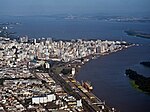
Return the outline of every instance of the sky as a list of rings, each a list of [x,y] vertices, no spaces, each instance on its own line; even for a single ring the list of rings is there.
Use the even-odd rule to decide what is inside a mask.
[[[121,13],[136,13],[134,14],[142,13],[140,14],[145,13],[150,14],[150,0],[0,0],[0,15],[11,15],[15,16],[38,15],[43,15],[62,14],[69,14],[67,13],[75,14],[79,14],[98,13]]]

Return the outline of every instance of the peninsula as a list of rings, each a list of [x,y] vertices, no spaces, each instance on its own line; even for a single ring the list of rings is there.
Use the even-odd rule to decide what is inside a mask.
[[[145,33],[140,31],[128,30],[126,31],[124,31],[127,35],[132,36],[139,37],[143,38],[150,39],[150,34]]]
[[[150,93],[150,77],[144,77],[144,76],[137,73],[137,72],[130,69],[127,69],[126,72],[125,72],[128,77],[133,81],[134,81],[135,84],[137,88],[143,91],[143,92]]]

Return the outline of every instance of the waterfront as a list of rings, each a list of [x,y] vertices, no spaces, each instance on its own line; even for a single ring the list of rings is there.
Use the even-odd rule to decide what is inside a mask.
[[[135,38],[127,35],[123,33],[124,30],[129,29],[135,29],[144,31],[148,32],[150,29],[149,24],[141,23],[119,23],[115,22],[95,21],[83,21],[51,20],[47,18],[36,19],[31,17],[32,18],[13,19],[17,22],[23,23],[12,30],[17,31],[17,35],[29,35],[29,37],[42,37],[40,36],[66,39],[79,38],[96,38],[114,40],[120,40],[121,38],[129,42],[147,44],[142,47],[133,47],[126,50],[120,51],[119,52],[104,56],[101,57],[96,60],[91,61],[82,67],[77,78],[79,80],[90,80],[94,87],[94,93],[101,99],[105,100],[108,105],[113,106],[117,109],[124,112],[143,111],[147,112],[150,110],[149,106],[150,98],[149,96],[139,92],[132,88],[127,77],[124,76],[125,69],[131,67],[136,68],[137,71],[144,74],[148,76],[149,74],[149,69],[144,68],[146,67],[139,66],[139,62],[142,61],[149,60],[150,52],[148,44],[150,43],[150,40],[143,39],[139,38]],[[6,20],[11,22],[11,19]]]
[[[5,102],[4,95],[8,92],[16,99],[20,102],[24,102],[22,104],[23,110],[30,110],[29,104],[45,104],[45,106],[40,109],[49,111],[52,110],[45,107],[48,103],[56,100],[57,95],[56,97],[53,93],[54,98],[53,97],[50,101],[47,95],[52,93],[51,91],[56,94],[59,94],[55,90],[51,88],[54,83],[62,87],[65,93],[69,98],[70,96],[75,100],[72,106],[72,100],[65,100],[68,102],[68,106],[74,108],[69,108],[62,105],[62,108],[69,111],[76,109],[79,111],[98,112],[102,111],[107,112],[115,112],[115,109],[105,105],[102,100],[98,99],[95,95],[91,93],[83,87],[81,85],[74,77],[76,71],[80,64],[87,60],[86,58],[91,59],[87,58],[93,55],[97,55],[114,52],[132,46],[125,42],[114,41],[110,41],[92,40],[86,41],[79,39],[73,42],[69,41],[53,41],[48,39],[40,41],[41,42],[37,43],[35,38],[33,43],[29,42],[27,37],[22,37],[19,41],[8,39],[10,38],[1,37],[1,56],[0,58],[2,61],[0,65],[1,67],[1,80],[0,80],[2,87],[0,92],[4,93],[1,97],[2,101],[0,103],[2,103],[2,109],[6,111],[12,110],[16,110],[15,105],[9,110],[7,104],[9,101]],[[47,90],[39,94],[35,94],[34,89],[35,85],[33,83],[33,87],[30,92],[27,88],[21,90],[24,91],[29,91],[25,92],[30,96],[28,98],[29,102],[25,99],[22,100],[23,94],[25,93],[18,93],[18,90],[23,86],[28,86],[24,83],[20,86],[16,87],[16,83],[14,83],[17,79],[23,79],[24,82],[27,79],[32,79],[33,76],[37,80],[41,81],[41,87],[45,87],[41,90]],[[13,72],[20,68],[19,75],[14,74],[10,74],[7,68],[11,69]],[[17,89],[11,91],[11,87],[7,91],[8,86],[6,86],[12,82]],[[57,60],[54,66],[52,63],[51,60]],[[80,99],[80,105],[76,100]],[[60,111],[61,109],[56,107],[55,109]],[[26,74],[20,74],[25,71]],[[22,96],[17,99],[18,95]],[[46,72],[48,74],[42,74]],[[60,48],[61,50],[61,56],[60,53]],[[58,105],[55,101],[54,103]],[[38,111],[38,107],[36,110]],[[13,93],[17,92],[16,94]],[[8,72],[8,74],[5,73]],[[26,81],[29,82],[31,81]],[[59,96],[60,98],[60,93]],[[83,107],[82,105],[83,102]]]
[[[149,112],[150,108],[149,106],[150,104],[150,96],[141,92],[140,92],[135,89],[130,85],[129,80],[124,74],[125,73],[125,69],[129,68],[133,68],[139,73],[145,74],[145,75],[150,77],[150,70],[145,67],[139,66],[140,61],[143,60],[149,60],[150,52],[146,52],[150,49],[143,47],[131,47],[131,48],[111,54],[104,56],[102,56],[95,60],[92,60],[88,63],[83,66],[79,73],[77,77],[78,80],[90,80],[92,83],[94,87],[94,93],[100,98],[104,100],[110,105],[115,107],[122,112],[141,112],[141,111],[145,112]]]

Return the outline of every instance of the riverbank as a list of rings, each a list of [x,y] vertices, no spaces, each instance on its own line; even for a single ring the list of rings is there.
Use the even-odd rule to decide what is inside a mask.
[[[81,59],[75,60],[68,63],[64,66],[65,68],[69,67],[70,68],[75,68],[76,71],[74,75],[73,75],[69,72],[67,77],[72,78],[73,78],[72,81],[74,79],[78,81],[76,82],[81,83],[79,80],[77,80],[77,76],[80,71],[84,65],[86,65],[90,60],[94,60],[102,56],[105,56],[112,53],[121,51],[122,50],[126,49],[130,47],[134,46],[134,44],[131,44],[131,45],[123,47],[119,49],[117,49],[111,52],[104,53],[92,55],[90,55]],[[105,103],[105,101],[100,100],[93,92],[89,92],[92,96],[98,100],[98,101],[103,102],[107,108],[111,108],[109,106],[108,107],[106,103],[108,102]],[[112,110],[117,111],[119,111],[117,109],[113,108],[112,109]],[[86,89],[83,87],[82,87],[82,88]],[[84,81],[86,81],[85,79]]]
[[[82,58],[82,61],[79,61],[79,59],[76,67],[76,71],[77,71],[75,75],[74,76],[75,79],[76,77],[77,76],[80,69],[82,69],[82,65],[83,67],[87,62],[88,64],[88,61],[99,58],[99,57],[108,55],[114,53],[127,49],[134,46],[138,46],[135,44],[128,44],[130,45],[126,46],[123,47],[110,52],[107,52],[98,54],[90,55],[86,57]],[[71,63],[73,63],[77,60],[75,60]]]
[[[139,66],[139,60],[148,60],[150,53],[146,51],[150,50],[149,49],[149,47],[145,46],[133,46],[133,47],[108,55],[102,56],[99,58],[90,61],[83,66],[82,67],[79,72],[76,78],[80,81],[85,81],[89,80],[93,86],[94,87],[93,92],[96,96],[100,98],[104,101],[109,105],[122,112],[135,112],[133,111],[139,112],[143,111],[148,112],[150,109],[149,105],[150,103],[150,99],[149,95],[143,93],[135,90],[131,86],[128,78],[124,76],[124,72],[127,67],[133,68],[139,72],[140,73],[145,74],[148,78],[149,76],[149,68],[141,66]],[[145,108],[143,108],[139,107],[141,106]],[[138,108],[133,108],[133,107],[137,107]]]
[[[134,81],[134,87],[135,87],[141,90],[146,93],[150,94],[150,77],[145,77],[137,73],[137,72],[130,69],[127,69],[125,73],[126,73],[126,74],[130,79],[130,80]]]

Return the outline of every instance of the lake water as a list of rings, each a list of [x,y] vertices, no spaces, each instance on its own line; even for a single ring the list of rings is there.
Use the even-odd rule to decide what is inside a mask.
[[[46,37],[51,37],[55,39],[75,39],[79,38],[88,39],[97,39],[120,40],[124,40],[128,42],[143,44],[137,47],[132,47],[115,53],[109,54],[111,55],[102,56],[98,59],[89,61],[88,63],[84,65],[78,74],[77,79],[81,81],[82,80],[86,81],[87,80],[91,81],[94,88],[94,93],[101,99],[105,100],[108,105],[114,107],[122,112],[150,112],[150,96],[140,92],[131,87],[129,80],[124,74],[127,68],[132,68],[138,72],[146,76],[150,76],[150,69],[142,66],[138,63],[141,61],[150,61],[150,40],[146,39],[128,36],[122,31],[126,30],[131,29],[145,32],[150,33],[150,23],[144,23],[110,22],[94,20],[58,20],[45,17],[1,17],[0,22],[21,22],[21,25],[14,26],[14,28],[10,31],[15,31],[18,35],[22,36],[27,35],[31,38]]]

